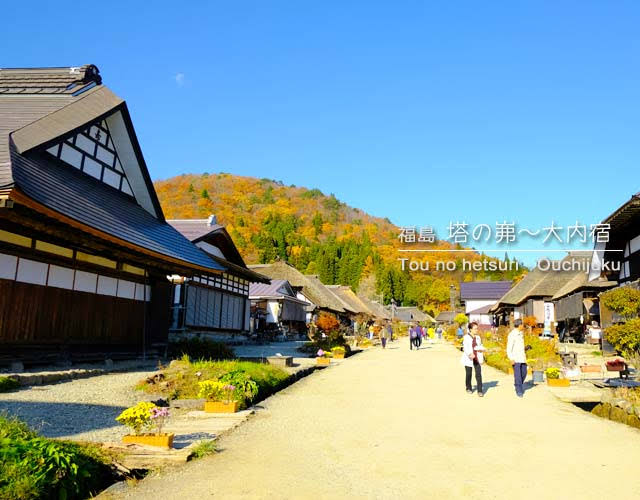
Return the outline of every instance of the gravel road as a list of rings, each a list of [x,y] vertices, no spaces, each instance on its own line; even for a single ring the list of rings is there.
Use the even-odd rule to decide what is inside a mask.
[[[0,393],[0,411],[19,417],[45,436],[68,438],[87,441],[119,441],[122,435],[127,434],[127,429],[113,420],[120,412],[142,400],[158,399],[133,388],[138,381],[149,376],[154,371],[149,369],[118,373],[114,373],[50,385],[26,387],[14,392]]]
[[[375,348],[308,377],[263,402],[264,410],[220,440],[220,453],[141,481],[122,496],[135,499],[186,498],[305,498],[516,498],[520,499],[561,498],[599,499],[613,496],[617,499],[639,498],[640,482],[636,464],[640,463],[640,431],[592,415],[555,398],[544,385],[527,390],[523,399],[515,398],[512,378],[485,366],[486,397],[465,394],[460,354],[447,345],[436,345],[416,351],[396,342],[387,351]]]

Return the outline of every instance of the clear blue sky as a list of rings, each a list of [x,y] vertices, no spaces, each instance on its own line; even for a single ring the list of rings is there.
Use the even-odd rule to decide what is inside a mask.
[[[3,7],[0,67],[98,65],[106,84],[127,100],[152,177],[157,180],[188,172],[226,172],[281,180],[286,184],[316,187],[374,215],[386,216],[399,225],[434,225],[442,237],[450,220],[492,224],[508,220],[530,229],[546,226],[554,219],[561,225],[598,222],[640,189],[637,172],[640,165],[640,3],[631,1],[400,2],[191,2],[191,7],[175,2],[128,2],[11,2]]]

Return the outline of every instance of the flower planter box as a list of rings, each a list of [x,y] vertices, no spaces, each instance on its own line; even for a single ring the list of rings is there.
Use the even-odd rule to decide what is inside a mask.
[[[210,401],[206,401],[204,407],[204,411],[208,413],[234,413],[238,411],[238,407],[239,405],[237,401],[231,402]]]
[[[324,366],[328,366],[330,363],[331,359],[329,358],[322,357],[318,357],[316,358],[317,362],[317,365]]]
[[[336,359],[344,359],[345,355],[344,353],[334,353],[333,356]]]
[[[602,367],[598,365],[584,365],[580,366],[581,373],[599,373],[602,371]]]
[[[172,448],[173,444],[174,435],[172,432],[167,434],[153,434],[131,435],[125,435],[122,439],[123,443],[129,443],[168,448]]]
[[[569,387],[570,385],[570,380],[568,379],[563,379],[559,378],[557,379],[553,379],[547,378],[547,385],[553,387]]]

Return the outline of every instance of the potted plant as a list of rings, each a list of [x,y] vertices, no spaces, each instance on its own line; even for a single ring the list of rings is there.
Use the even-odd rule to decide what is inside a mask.
[[[343,359],[345,356],[345,348],[341,346],[336,346],[331,349],[334,358],[339,359]]]
[[[329,365],[331,360],[330,359],[322,349],[318,349],[317,354],[316,361],[318,365],[323,366],[327,366]]]
[[[204,406],[204,411],[208,413],[234,413],[238,411],[239,404],[235,392],[236,388],[234,385],[216,380],[206,380],[199,383],[200,388],[198,396],[206,399]]]
[[[570,383],[569,379],[560,378],[560,369],[556,367],[549,367],[545,372],[547,379],[547,385],[555,387],[569,387]]]
[[[131,428],[134,433],[123,436],[123,442],[162,447],[167,448],[171,448],[173,444],[174,433],[163,433],[162,429],[166,420],[169,416],[169,408],[157,407],[154,403],[148,402],[141,402],[136,405],[125,410],[116,418],[116,421]],[[142,430],[155,430],[155,432],[143,433]]]

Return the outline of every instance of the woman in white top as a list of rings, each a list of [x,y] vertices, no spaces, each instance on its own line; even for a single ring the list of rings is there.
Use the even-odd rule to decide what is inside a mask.
[[[475,370],[475,375],[477,387],[477,392],[479,397],[483,397],[483,391],[481,366],[484,361],[484,356],[483,351],[485,351],[481,338],[478,334],[478,324],[472,321],[469,325],[468,331],[463,338],[463,351],[461,359],[461,364],[465,365],[465,379],[466,391],[470,394],[473,392],[471,382],[472,370]]]

